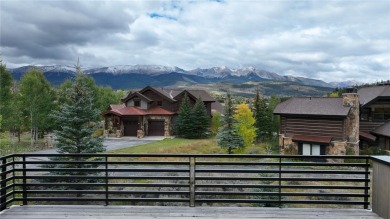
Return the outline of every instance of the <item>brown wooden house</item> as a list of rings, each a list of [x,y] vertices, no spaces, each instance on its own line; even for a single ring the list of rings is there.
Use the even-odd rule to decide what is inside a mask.
[[[185,94],[188,96],[191,104],[194,104],[199,97],[203,101],[206,107],[207,111],[211,119],[211,104],[216,101],[206,92],[202,90],[196,90],[170,91],[160,88],[156,88],[148,86],[141,90],[133,93],[129,93],[126,97],[122,99],[123,104],[119,105],[110,105],[108,109],[102,114],[105,119],[105,136],[113,136],[117,137],[128,136],[136,136],[140,138],[144,136],[173,136],[173,130],[174,122],[180,107],[180,105]]]
[[[344,94],[342,98],[306,97],[302,97],[292,98],[279,104],[274,110],[274,114],[280,115],[280,120],[279,143],[281,154],[288,153],[306,155],[342,155],[346,154],[347,148],[351,149],[357,154],[359,150],[358,146],[359,140],[359,101],[356,93]]]
[[[360,147],[375,146],[379,146],[383,150],[390,151],[390,85],[383,85],[385,86],[380,86],[363,88],[359,89],[358,92],[360,103]]]

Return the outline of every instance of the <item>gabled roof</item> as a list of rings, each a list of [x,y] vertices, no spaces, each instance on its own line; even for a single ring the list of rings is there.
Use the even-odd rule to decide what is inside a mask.
[[[310,97],[297,97],[295,98],[291,98],[277,105],[273,113],[279,115],[300,115],[323,116],[337,116],[346,117],[350,111],[350,107],[343,106],[343,98],[331,98],[319,97],[321,98],[315,97],[316,98]]]
[[[371,131],[371,133],[378,135],[387,136],[385,137],[390,137],[390,121],[387,121],[386,123],[382,125],[375,129],[376,130]]]
[[[109,105],[108,110],[115,110],[125,107],[125,105],[123,104],[110,104],[110,107]]]
[[[142,115],[146,115],[144,110],[140,109],[136,107],[130,107],[132,106],[127,107],[124,105],[110,105],[109,109],[105,112],[104,111],[103,115],[112,114],[114,114],[119,116],[126,115],[134,115],[138,116]]]
[[[305,142],[322,143],[329,144],[331,142],[332,138],[330,137],[313,136],[303,135],[294,135],[293,134],[292,141],[299,142]]]
[[[110,105],[110,106],[107,111],[103,113],[103,115],[112,114],[120,116],[134,116],[153,115],[172,115],[176,113],[164,109],[160,107],[156,107],[146,110],[137,108],[137,107],[121,105]]]
[[[171,115],[175,114],[175,113],[164,109],[160,107],[156,107],[149,109],[144,112],[148,115]]]
[[[389,84],[384,86],[368,87],[359,89],[357,93],[358,93],[361,106],[363,106],[367,105],[371,103],[378,98],[385,97],[390,98],[390,88]]]
[[[125,98],[121,99],[123,102],[126,102],[131,99],[135,97],[136,96],[137,96],[142,99],[146,101],[146,102],[150,102],[153,101],[149,98],[138,92],[133,92],[135,93],[129,93]]]
[[[164,97],[168,100],[172,102],[176,102],[176,101],[173,97],[171,93],[167,91],[162,88],[159,88],[148,86],[144,88],[140,91],[138,92],[142,94],[148,90],[151,90]]]
[[[373,142],[375,142],[376,138],[377,137],[367,132],[361,131],[359,131],[359,138],[362,139],[367,140]]]
[[[197,99],[200,97],[204,102],[215,102],[214,98],[209,95],[206,91],[202,90],[185,90],[177,94],[174,98],[178,97],[179,96],[185,92],[187,92],[192,98],[196,100]]]

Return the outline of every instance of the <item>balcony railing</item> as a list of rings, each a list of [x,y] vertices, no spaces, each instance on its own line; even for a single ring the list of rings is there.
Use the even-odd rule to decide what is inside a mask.
[[[336,207],[349,206],[367,209],[370,204],[369,199],[370,195],[369,178],[370,156],[307,156],[273,155],[192,155],[170,154],[14,154],[0,158],[1,175],[0,200],[0,210],[4,210],[7,206],[18,204],[26,205],[43,204],[92,204],[115,205],[168,205],[166,204],[197,206],[201,205],[236,204],[247,206],[282,206],[297,207],[317,205]],[[331,159],[335,162],[315,162],[311,160],[320,158]]]

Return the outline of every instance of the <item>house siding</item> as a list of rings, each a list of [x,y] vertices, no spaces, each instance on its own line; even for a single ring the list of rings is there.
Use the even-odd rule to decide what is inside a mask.
[[[138,108],[143,109],[148,109],[148,103],[142,100],[140,100],[140,107]],[[133,100],[129,100],[126,104],[126,106],[134,106],[134,100],[132,99]]]
[[[345,128],[344,119],[320,118],[301,118],[293,117],[281,116],[281,127],[280,134],[284,134],[286,136],[291,136],[295,134],[315,136],[331,137],[334,140],[346,140],[344,133]]]
[[[106,124],[105,126],[104,135],[108,136],[114,132],[116,137],[120,137],[125,135],[130,136],[136,136],[139,138],[150,135],[156,135],[171,136],[174,132],[175,119],[177,115],[184,94],[189,92],[185,90],[182,95],[176,96],[173,100],[172,96],[178,92],[172,91],[168,92],[158,88],[147,87],[142,90],[128,95],[127,97],[122,99],[125,105],[110,105],[110,108],[104,114]],[[208,100],[203,102],[211,119],[211,109],[212,97],[208,95],[205,91],[196,91]],[[196,100],[193,95],[189,95],[189,99],[192,106],[195,104]],[[135,99],[140,101],[140,107],[134,107]]]
[[[159,106],[162,108],[171,111],[175,111],[174,108],[173,103],[167,100],[167,98],[165,98],[151,90],[150,90],[143,92],[143,95],[154,101],[150,104],[150,108],[155,107],[157,107],[157,102],[160,101],[162,102],[162,106]]]

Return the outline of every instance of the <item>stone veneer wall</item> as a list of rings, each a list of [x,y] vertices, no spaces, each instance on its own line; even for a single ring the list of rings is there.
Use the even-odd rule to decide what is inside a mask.
[[[285,150],[289,151],[289,150],[291,146],[294,147],[292,140],[292,138],[291,137],[287,137],[283,134],[280,134],[279,137],[279,150],[281,155],[285,154]],[[298,148],[296,148],[296,151],[298,151]]]
[[[291,154],[293,155],[298,154],[298,144],[295,142],[293,142],[291,137],[287,137],[282,134],[282,135],[279,136],[279,142],[280,154]],[[332,141],[326,150],[326,155],[346,155],[347,143],[347,141]],[[342,160],[336,159],[327,159],[328,162],[342,162]]]
[[[343,106],[347,106],[351,107],[350,111],[346,119],[345,120],[345,134],[347,138],[346,146],[354,151],[355,155],[359,155],[359,107],[360,109],[358,94],[356,93],[344,93],[343,96]]]
[[[144,125],[144,129],[147,133],[148,127],[148,120],[164,120],[164,136],[167,137],[171,136],[172,134],[172,127],[171,116],[145,116],[144,119],[143,123]]]

